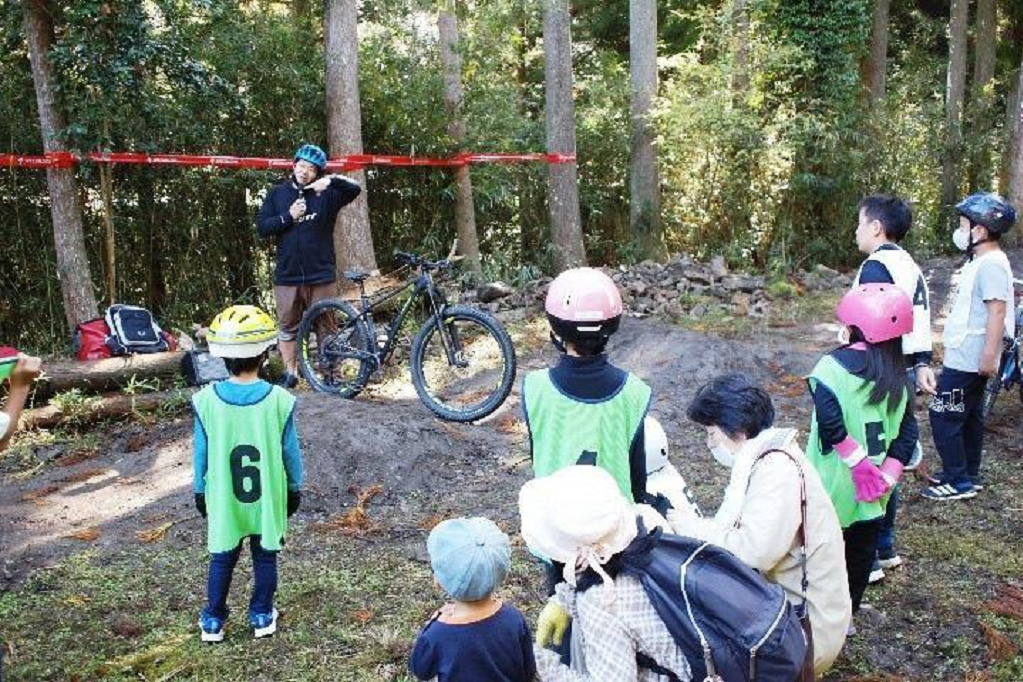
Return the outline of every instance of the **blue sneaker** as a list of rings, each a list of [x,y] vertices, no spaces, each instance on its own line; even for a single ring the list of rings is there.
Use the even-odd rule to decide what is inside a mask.
[[[250,624],[254,631],[254,638],[261,638],[273,635],[276,631],[276,623],[278,616],[278,612],[275,607],[270,614],[250,614]]]
[[[979,476],[968,476],[973,486],[975,492],[979,492],[985,489],[985,482],[984,478],[978,475]],[[940,471],[935,474],[927,476],[928,482],[935,486],[940,485],[945,482],[944,471]]]
[[[211,643],[221,642],[224,638],[226,621],[222,619],[211,616],[203,612],[200,617],[199,624],[201,631],[201,641]]]
[[[946,501],[967,499],[975,497],[977,494],[975,487],[972,483],[967,482],[959,485],[953,485],[949,483],[942,483],[929,487],[921,493],[926,498],[937,501]]]

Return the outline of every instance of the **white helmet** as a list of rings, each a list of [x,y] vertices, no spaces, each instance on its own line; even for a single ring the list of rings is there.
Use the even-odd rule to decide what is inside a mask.
[[[660,423],[654,417],[648,416],[643,419],[646,472],[649,475],[661,469],[668,464],[668,446],[666,434]]]

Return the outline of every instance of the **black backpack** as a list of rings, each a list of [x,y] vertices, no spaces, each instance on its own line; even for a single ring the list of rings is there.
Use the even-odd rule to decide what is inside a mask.
[[[118,304],[109,307],[106,313],[105,320],[110,330],[110,334],[106,342],[113,355],[117,356],[135,353],[150,353],[163,352],[169,350],[169,345],[160,328],[149,311],[140,307]]]
[[[782,588],[768,580],[725,549],[700,540],[666,533],[657,527],[647,535],[640,519],[640,539],[622,554],[618,571],[639,581],[655,609],[686,658],[694,680],[720,680],[726,682],[791,682],[798,679],[804,668],[808,645],[797,611],[788,601]],[[677,677],[645,655],[638,654],[638,665],[676,681]]]

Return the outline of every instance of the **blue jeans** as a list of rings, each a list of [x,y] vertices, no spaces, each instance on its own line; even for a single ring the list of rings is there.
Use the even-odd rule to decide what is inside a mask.
[[[899,499],[899,493],[901,486],[897,484],[893,489],[887,503],[885,516],[882,518],[878,534],[877,547],[878,551],[894,549],[896,540],[895,526],[895,522]]]
[[[931,400],[929,410],[934,443],[942,461],[944,482],[957,487],[968,485],[979,476],[984,434],[984,422],[980,412],[980,404],[987,378],[978,374],[965,372],[945,367],[938,379],[937,394]]]
[[[277,552],[262,549],[259,536],[249,536],[253,565],[254,585],[249,607],[249,616],[272,613],[273,608],[273,600],[278,581],[277,562]],[[225,552],[211,554],[207,590],[208,604],[204,610],[204,614],[223,620],[228,616],[227,599],[233,574],[244,540],[235,549]]]

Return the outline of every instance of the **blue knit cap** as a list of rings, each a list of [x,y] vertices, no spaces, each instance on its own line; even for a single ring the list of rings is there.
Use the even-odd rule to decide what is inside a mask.
[[[431,532],[427,541],[427,547],[433,571],[438,583],[454,599],[461,601],[476,601],[484,598],[496,590],[508,573],[510,566],[510,545],[508,537],[490,520],[482,517],[449,519],[437,525]]]

